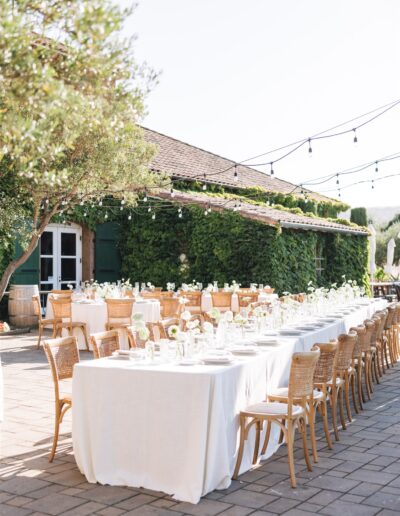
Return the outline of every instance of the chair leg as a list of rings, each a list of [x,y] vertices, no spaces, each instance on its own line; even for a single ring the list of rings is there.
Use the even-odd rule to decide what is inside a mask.
[[[84,337],[86,348],[87,351],[89,351],[89,345],[87,336],[86,325],[80,327]]]
[[[293,443],[294,439],[293,430],[293,422],[289,418],[287,428],[285,432],[286,436],[287,447],[288,457],[289,470],[292,488],[295,488],[297,484],[296,481],[294,461],[294,456]]]
[[[326,398],[324,401],[319,404],[319,408],[321,415],[323,419],[323,423],[324,431],[327,443],[329,449],[333,449],[332,441],[331,440],[329,431],[328,418],[328,414],[327,403]]]
[[[363,411],[363,407],[364,395],[362,389],[362,363],[359,362],[356,372],[357,376],[357,383],[358,399],[358,403],[361,411],[362,409]]]
[[[352,422],[352,418],[350,404],[350,380],[349,375],[346,371],[345,378],[345,398],[346,410],[349,422]]]
[[[246,417],[240,415],[240,442],[239,446],[238,455],[235,468],[234,473],[232,477],[235,481],[237,479],[239,472],[243,456],[244,446],[244,445],[246,438]]]
[[[346,422],[344,416],[344,387],[342,384],[338,390],[339,412],[342,428],[346,431]]]
[[[337,408],[338,390],[336,386],[333,386],[332,389],[330,397],[329,396],[331,407],[333,428],[336,441],[339,441],[339,436],[337,424]]]
[[[373,369],[372,364],[372,354],[370,354],[368,360],[368,382],[370,393],[372,394],[374,390],[373,384],[372,373]]]
[[[353,405],[356,414],[359,414],[360,411],[359,410],[357,402],[355,389],[356,379],[356,371],[355,371],[351,374],[350,378],[351,390]]]
[[[270,437],[271,427],[271,421],[268,420],[267,423],[266,433],[263,446],[262,448],[261,455],[264,455],[266,452]]]
[[[259,419],[256,423],[255,428],[256,433],[254,450],[252,463],[253,465],[257,463],[258,455],[259,453],[260,437],[261,432],[262,428],[261,422]]]
[[[37,349],[40,349],[41,344],[41,340],[43,331],[43,327],[40,323],[40,321],[38,327],[39,332],[37,345]]]
[[[57,446],[59,434],[60,420],[61,416],[62,408],[60,405],[60,403],[56,402],[55,419],[55,425],[53,441],[52,449],[51,450],[49,460],[50,464],[53,461],[55,454]]]
[[[309,427],[310,427],[310,435],[313,459],[316,464],[318,461],[318,456],[316,443],[315,426],[315,416],[316,410],[315,406],[311,404],[309,408],[308,415],[307,415]]]
[[[369,377],[369,358],[367,354],[366,354],[365,358],[364,367],[364,376],[366,391],[366,393],[368,400],[371,400],[370,382]]]
[[[297,422],[298,428],[302,436],[304,456],[308,471],[312,471],[312,466],[309,455],[307,440],[307,421],[306,416],[305,414],[304,418],[298,419]],[[292,440],[292,444],[294,441],[294,430],[292,434],[293,435]]]
[[[378,363],[378,350],[376,350],[374,357],[373,366],[374,364],[374,374],[375,380],[377,384],[380,384],[380,379]]]

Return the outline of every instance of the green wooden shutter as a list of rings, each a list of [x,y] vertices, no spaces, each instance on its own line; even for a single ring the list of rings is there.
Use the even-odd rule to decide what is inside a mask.
[[[32,253],[25,263],[20,266],[15,272],[10,280],[10,284],[25,285],[39,285],[40,270],[39,251],[39,246],[38,244]],[[15,257],[18,258],[22,254],[23,250],[21,246],[18,242],[16,242]]]
[[[121,257],[117,244],[119,229],[119,225],[114,222],[107,222],[102,224],[97,225],[95,243],[95,279],[100,282],[114,282],[120,279],[121,269]]]

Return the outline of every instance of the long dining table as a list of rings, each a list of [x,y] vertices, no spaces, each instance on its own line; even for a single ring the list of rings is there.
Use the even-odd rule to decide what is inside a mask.
[[[291,336],[280,336],[275,345],[260,346],[258,355],[237,357],[230,365],[179,365],[175,363],[142,364],[113,357],[79,363],[75,366],[73,380],[73,424],[72,433],[75,458],[79,468],[89,482],[119,486],[142,487],[167,493],[178,500],[195,503],[203,496],[215,489],[229,488],[236,460],[239,430],[238,413],[248,405],[263,400],[271,390],[287,385],[293,352],[309,350],[316,342],[326,342],[365,320],[384,307],[385,301],[368,300],[355,309],[314,330]],[[254,437],[250,432],[246,445],[240,473],[251,469]],[[274,426],[263,460],[271,456],[279,446],[279,428]]]

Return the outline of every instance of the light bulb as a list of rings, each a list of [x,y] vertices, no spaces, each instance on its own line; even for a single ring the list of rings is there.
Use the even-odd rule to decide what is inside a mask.
[[[274,175],[273,162],[271,162],[270,165],[271,169],[270,170],[270,175],[272,176]]]
[[[128,220],[131,220],[132,218],[132,217],[130,214],[128,217]]]
[[[376,160],[375,165],[376,163],[375,172],[378,172],[378,161],[377,162]]]
[[[358,142],[358,139],[356,134],[356,130],[355,128],[353,129],[354,135],[353,142],[356,143]]]
[[[174,196],[175,198],[175,193],[172,187],[171,189],[171,193],[170,191],[172,199]]]
[[[311,145],[311,139],[308,140],[309,147],[308,149],[309,157],[312,157],[312,151],[313,153]]]
[[[155,213],[153,213],[152,218],[154,221],[156,217]]]

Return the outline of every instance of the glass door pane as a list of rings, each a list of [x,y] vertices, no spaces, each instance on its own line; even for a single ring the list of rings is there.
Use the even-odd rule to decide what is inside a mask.
[[[77,245],[78,235],[75,230],[67,230],[59,229],[59,247],[60,251],[59,262],[60,266],[59,271],[59,288],[64,290],[67,289],[69,284],[75,289],[77,285],[77,262],[78,258],[77,253]]]
[[[42,307],[46,307],[47,297],[47,292],[57,287],[57,264],[55,255],[57,247],[56,241],[57,237],[56,231],[54,229],[44,231],[40,240],[40,279],[41,303]]]

